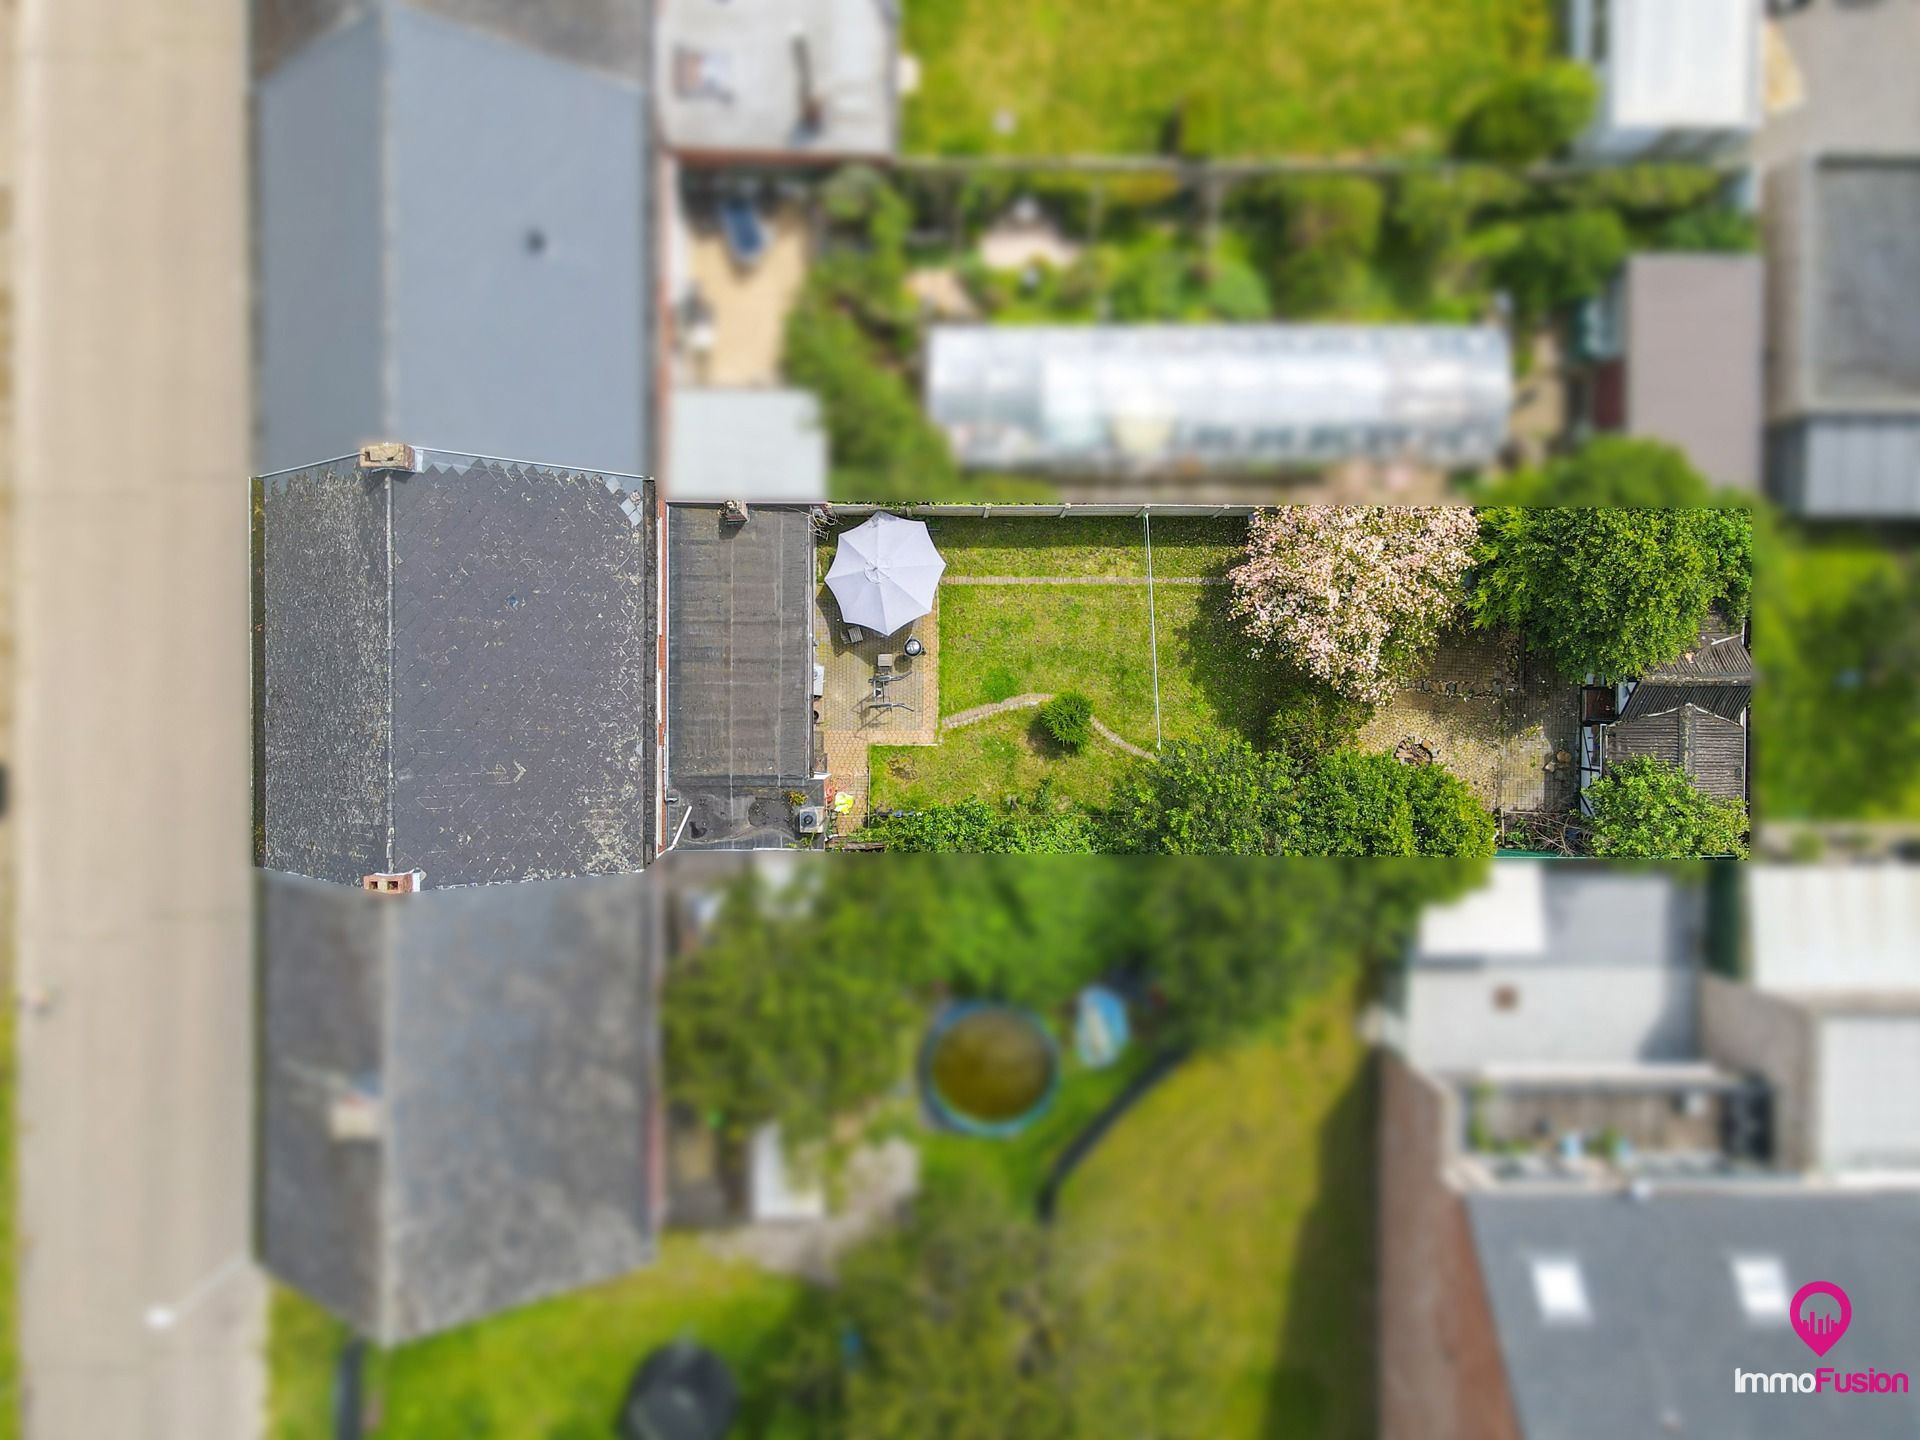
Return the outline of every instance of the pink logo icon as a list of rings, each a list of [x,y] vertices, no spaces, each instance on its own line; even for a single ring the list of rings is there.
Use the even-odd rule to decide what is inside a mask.
[[[1790,1321],[1795,1332],[1819,1356],[1824,1357],[1843,1335],[1850,1324],[1852,1309],[1846,1293],[1835,1283],[1815,1280],[1804,1285],[1794,1294],[1790,1309]]]

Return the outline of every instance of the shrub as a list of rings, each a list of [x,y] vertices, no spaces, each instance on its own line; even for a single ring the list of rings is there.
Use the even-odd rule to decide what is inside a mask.
[[[1722,177],[1713,166],[1695,163],[1666,161],[1604,167],[1584,172],[1551,187],[1557,199],[1568,208],[1592,207],[1613,209],[1642,217],[1652,217],[1688,209],[1711,199],[1721,189]]]
[[[1493,262],[1494,279],[1511,293],[1520,321],[1530,324],[1558,309],[1598,293],[1626,259],[1631,242],[1620,216],[1611,210],[1590,208],[1540,215],[1520,223],[1513,243]]]
[[[1596,855],[1629,858],[1669,859],[1711,856],[1745,858],[1748,821],[1745,805],[1737,800],[1710,796],[1699,790],[1682,769],[1656,758],[1641,756],[1612,767],[1588,789],[1590,847]]]
[[[1267,747],[1284,756],[1300,769],[1329,752],[1349,745],[1371,712],[1369,707],[1324,685],[1309,684],[1292,693],[1271,715],[1266,730]]]
[[[1655,233],[1654,242],[1659,250],[1713,253],[1748,253],[1758,250],[1760,243],[1757,221],[1751,214],[1724,207],[1709,207],[1683,213],[1672,218]]]
[[[1469,112],[1456,131],[1454,151],[1462,157],[1523,165],[1560,153],[1591,121],[1598,95],[1598,87],[1588,68],[1576,62],[1560,61],[1514,78],[1494,89]]]
[[[1243,259],[1216,255],[1211,264],[1211,274],[1205,290],[1205,307],[1215,318],[1235,322],[1252,322],[1271,318],[1273,306],[1266,282],[1252,265]]]
[[[1161,237],[1155,237],[1148,243],[1125,252],[1108,296],[1113,320],[1124,322],[1172,321],[1183,318],[1192,300],[1194,288],[1194,266],[1192,260]]]
[[[1410,172],[1395,185],[1390,217],[1392,237],[1400,252],[1426,273],[1458,251],[1475,219],[1490,209],[1516,204],[1526,198],[1527,188],[1522,180],[1498,169],[1480,167],[1444,173]]]
[[[1204,741],[1176,741],[1157,760],[1137,761],[1117,784],[1109,818],[1116,847],[1124,851],[1169,854],[1289,854],[1295,822],[1291,778],[1282,757],[1262,754],[1238,736]]]
[[[860,831],[861,838],[879,842],[892,852],[1024,854],[1086,854],[1105,849],[1104,838],[1092,818],[1077,810],[1055,811],[1045,804],[1012,804],[998,809],[976,798],[950,804],[931,806],[919,811],[876,818]]]
[[[1494,818],[1461,780],[1439,766],[1409,766],[1386,754],[1339,750],[1322,758],[1301,780],[1299,798],[1299,854],[1319,856],[1488,856],[1494,849]]]
[[[818,394],[839,488],[856,492],[851,498],[879,499],[952,492],[958,473],[942,433],[928,420],[903,377],[879,361],[874,344],[858,322],[821,289],[811,289],[792,310],[786,330],[785,369],[792,382]]]
[[[1079,752],[1092,738],[1093,707],[1089,697],[1077,692],[1066,692],[1043,704],[1039,711],[1039,718],[1044,728],[1056,744],[1071,752]]]
[[[1465,507],[1340,507],[1296,506],[1258,513],[1250,524],[1247,558],[1230,572],[1233,614],[1257,643],[1272,646],[1292,666],[1342,695],[1366,703],[1383,701],[1456,613],[1462,596],[1462,580],[1472,560],[1477,520]]]
[[[1381,187],[1366,178],[1332,175],[1281,178],[1250,185],[1236,200],[1235,209],[1252,224],[1279,310],[1285,315],[1307,315],[1334,310],[1349,301],[1364,284],[1366,267],[1378,244],[1384,201]]]

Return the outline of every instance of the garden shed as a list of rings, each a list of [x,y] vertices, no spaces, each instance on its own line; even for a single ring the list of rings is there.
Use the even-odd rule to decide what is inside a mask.
[[[1184,325],[1176,326],[944,326],[930,334],[926,404],[963,466],[1105,473],[1319,467],[1357,459],[1401,460],[1450,468],[1479,466],[1491,460],[1506,440],[1513,385],[1508,342],[1499,327],[1451,325]]]

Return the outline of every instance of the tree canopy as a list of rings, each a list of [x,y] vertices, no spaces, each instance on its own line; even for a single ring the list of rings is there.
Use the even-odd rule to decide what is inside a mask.
[[[1752,537],[1749,517],[1739,511],[1494,506],[1483,511],[1469,601],[1476,625],[1512,627],[1552,658],[1564,674],[1575,679],[1591,672],[1608,681],[1634,677],[1672,660],[1694,644],[1710,607],[1718,602],[1737,616],[1744,612],[1751,581]]]
[[[1747,856],[1748,815],[1741,801],[1704,794],[1678,766],[1641,755],[1613,767],[1586,792],[1590,811],[1590,847],[1596,855],[1623,858],[1674,859],[1708,856]]]

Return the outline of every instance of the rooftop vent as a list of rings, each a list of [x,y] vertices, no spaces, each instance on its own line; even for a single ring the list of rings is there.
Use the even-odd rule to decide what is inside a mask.
[[[378,1097],[356,1088],[338,1092],[328,1106],[328,1130],[332,1139],[343,1142],[376,1140],[381,1134],[381,1108]]]
[[[1531,1263],[1531,1276],[1536,1299],[1543,1320],[1550,1325],[1583,1325],[1591,1322],[1592,1314],[1579,1263],[1575,1258],[1563,1257],[1536,1257]]]
[[[821,833],[824,825],[825,810],[823,806],[810,806],[799,807],[795,813],[796,829],[799,834],[809,835]]]

